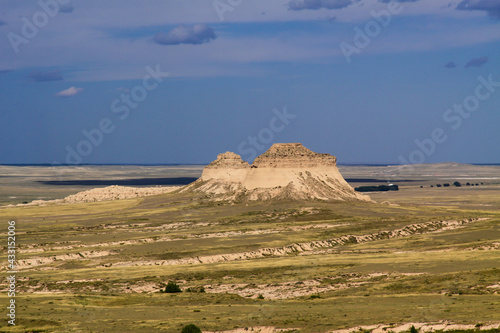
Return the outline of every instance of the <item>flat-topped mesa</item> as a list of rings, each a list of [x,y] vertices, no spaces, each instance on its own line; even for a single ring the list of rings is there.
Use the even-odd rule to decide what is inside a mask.
[[[336,157],[328,154],[318,153],[312,151],[303,146],[301,143],[278,143],[272,145],[265,153],[257,157],[252,165],[253,168],[303,168],[326,167],[336,167]]]
[[[201,178],[185,187],[180,191],[193,191],[213,195],[215,200],[239,201],[244,200],[268,200],[272,199],[281,200],[310,200],[347,201],[351,200],[364,201],[372,201],[368,196],[358,193],[347,183],[339,172],[336,165],[336,157],[328,154],[316,153],[306,148],[301,143],[283,143],[275,144],[263,154],[257,157],[251,166],[238,155],[231,152],[219,154],[217,159],[204,168]]]

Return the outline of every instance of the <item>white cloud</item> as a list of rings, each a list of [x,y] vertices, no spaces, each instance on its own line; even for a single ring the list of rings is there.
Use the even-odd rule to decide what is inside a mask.
[[[180,25],[171,30],[167,33],[157,33],[153,40],[158,44],[165,45],[192,44],[201,44],[209,42],[209,41],[217,38],[216,34],[212,28],[205,24],[198,24],[188,27],[189,26]]]
[[[71,97],[76,95],[82,91],[83,91],[83,88],[70,87],[70,88],[61,91],[55,94],[56,97]]]

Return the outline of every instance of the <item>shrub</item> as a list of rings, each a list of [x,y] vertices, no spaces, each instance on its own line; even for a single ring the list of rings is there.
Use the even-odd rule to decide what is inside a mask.
[[[448,187],[451,185],[448,183],[444,183],[443,185],[444,187]]]
[[[355,188],[355,191],[362,192],[367,192],[378,191],[378,186],[360,186]]]
[[[201,329],[197,326],[193,324],[189,324],[185,326],[184,327],[181,332],[182,333],[202,333]]]
[[[394,185],[392,184],[390,185],[368,186],[363,186],[357,187],[356,186],[355,191],[362,192],[366,192],[385,191],[398,191],[399,189],[398,185]]]
[[[165,288],[165,293],[177,293],[182,292],[182,291],[178,285],[175,283],[176,282],[170,281]]]
[[[413,324],[410,329],[410,333],[418,333],[418,329],[415,328]]]
[[[257,298],[260,299],[264,299],[264,296],[261,294],[259,294]]]

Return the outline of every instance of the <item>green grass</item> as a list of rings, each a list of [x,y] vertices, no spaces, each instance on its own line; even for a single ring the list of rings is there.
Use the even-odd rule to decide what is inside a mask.
[[[269,325],[284,328],[304,327],[300,332],[315,332],[360,325],[383,324],[402,322],[427,322],[445,319],[458,323],[469,323],[471,317],[479,313],[490,313],[481,317],[483,321],[497,319],[493,312],[500,304],[498,297],[490,295],[486,296],[466,295],[451,297],[439,295],[369,296],[324,297],[281,301],[244,299],[238,296],[195,293],[163,294],[139,294],[108,296],[76,296],[68,294],[53,295],[34,295],[24,296],[18,299],[19,309],[19,326],[9,332],[21,332],[25,329],[37,329],[48,332],[74,332],[78,331],[109,332],[133,331],[138,332],[158,331],[167,332],[179,332],[185,324],[194,323],[204,330],[219,330],[237,327],[247,327],[259,325]],[[21,314],[30,308],[35,313],[31,314],[29,319]]]
[[[57,206],[0,209],[0,219],[16,219],[17,241],[20,249],[41,249],[35,253],[19,253],[19,258],[48,257],[86,251],[112,251],[108,257],[57,261],[18,272],[18,321],[15,327],[1,327],[0,332],[180,332],[183,326],[192,322],[204,330],[224,330],[265,325],[316,332],[366,325],[447,320],[455,323],[474,324],[498,320],[499,296],[494,286],[500,280],[500,251],[496,249],[472,250],[500,242],[500,211],[493,206],[481,206],[482,202],[494,204],[500,201],[499,192],[467,197],[464,204],[456,204],[464,193],[456,189],[446,192],[449,197],[432,196],[428,190],[424,196],[403,188],[397,199],[399,206],[364,203],[285,202],[231,204],[226,202],[212,203],[199,196],[187,194],[169,194],[141,199]],[[331,239],[347,235],[366,235],[385,230],[395,230],[414,223],[484,217],[489,219],[467,224],[457,229],[420,233],[404,237],[324,248],[311,252],[253,259],[202,264],[157,265],[118,267],[116,263],[175,259],[250,251],[302,242]],[[247,288],[263,286],[299,286],[298,282],[316,281],[322,287],[348,286],[318,293],[313,287],[305,295],[283,299],[271,299],[261,290],[252,298],[239,296],[233,293],[189,292],[170,294],[156,292],[138,293],[126,289],[151,284],[163,289],[168,281],[174,281],[183,289],[199,290],[203,286],[221,286],[243,285]],[[130,245],[123,242],[145,239],[149,241]],[[420,204],[428,201],[443,202],[443,205]],[[327,228],[305,227],[329,224]],[[0,257],[5,262],[6,258],[4,250]],[[8,300],[3,293],[1,303]],[[157,241],[165,236],[169,241]],[[302,207],[314,208],[303,212]]]

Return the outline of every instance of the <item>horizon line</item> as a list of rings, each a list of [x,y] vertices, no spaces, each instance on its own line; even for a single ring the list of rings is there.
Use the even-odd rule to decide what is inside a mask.
[[[0,163],[0,166],[34,166],[57,167],[67,167],[90,166],[206,166],[212,162],[206,163],[86,163],[70,165],[71,164],[59,164],[55,165],[48,163]],[[469,165],[486,166],[490,165],[494,166],[496,165],[500,165],[500,162],[494,163],[465,163],[449,161],[444,162],[426,163],[405,164],[391,163],[374,163],[364,162],[358,163],[354,162],[346,163],[337,163],[337,165],[344,166],[389,166],[420,165],[424,164],[425,165],[440,164],[451,163]]]

